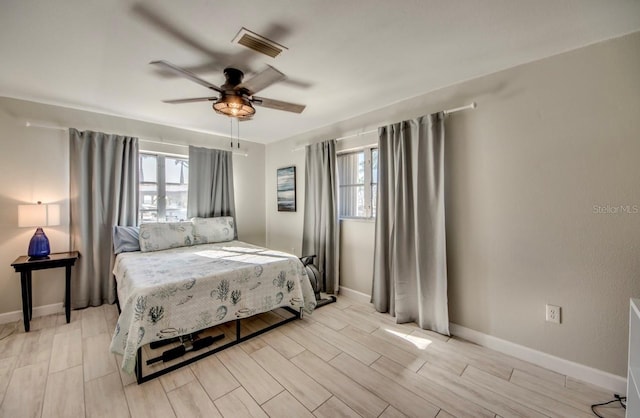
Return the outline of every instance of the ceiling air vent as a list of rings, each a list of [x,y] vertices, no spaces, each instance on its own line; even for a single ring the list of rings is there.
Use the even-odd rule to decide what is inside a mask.
[[[277,57],[282,51],[287,49],[287,48],[273,41],[259,35],[243,27],[232,41],[255,51],[266,55],[273,58]]]

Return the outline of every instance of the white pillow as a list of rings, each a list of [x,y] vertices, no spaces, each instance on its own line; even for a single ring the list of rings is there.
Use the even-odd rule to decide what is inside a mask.
[[[141,252],[155,251],[193,245],[194,243],[194,230],[192,222],[174,222],[172,223],[144,223],[140,225],[139,238]]]
[[[196,244],[214,243],[221,242],[230,241],[234,239],[234,217],[197,218],[191,218],[194,228],[195,240]]]

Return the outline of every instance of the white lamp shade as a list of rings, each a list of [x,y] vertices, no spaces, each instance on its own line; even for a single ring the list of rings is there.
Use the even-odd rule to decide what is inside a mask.
[[[30,205],[18,205],[18,227],[32,227],[34,226],[39,227],[46,226],[47,216],[47,209],[45,205]]]
[[[56,204],[48,204],[47,207],[47,226],[55,226],[60,225],[60,205]]]
[[[38,204],[31,204],[27,205],[18,205],[18,227],[39,227],[60,225],[60,205],[54,204],[50,205]]]

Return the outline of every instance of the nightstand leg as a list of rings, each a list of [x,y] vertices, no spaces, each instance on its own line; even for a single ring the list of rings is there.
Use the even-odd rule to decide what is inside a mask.
[[[29,320],[33,319],[32,318],[32,309],[33,311],[32,304],[32,272],[27,270],[28,295],[29,307]]]
[[[70,323],[70,303],[71,291],[70,293],[71,285],[71,266],[67,265],[66,268],[65,292],[65,307],[66,319],[67,323]]]
[[[23,310],[24,326],[25,332],[29,332],[30,327],[29,322],[29,300],[28,281],[27,272],[23,271],[21,273],[21,279],[22,301]]]

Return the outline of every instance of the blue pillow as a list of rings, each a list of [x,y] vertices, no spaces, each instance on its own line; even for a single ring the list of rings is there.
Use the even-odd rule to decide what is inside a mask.
[[[139,238],[139,227],[129,226],[114,226],[113,235],[114,254],[118,254],[124,252],[140,251]]]

